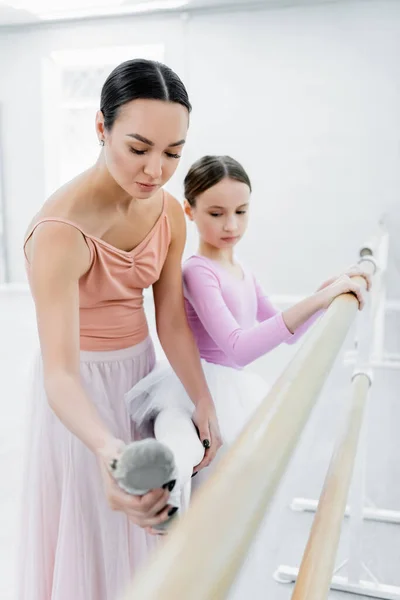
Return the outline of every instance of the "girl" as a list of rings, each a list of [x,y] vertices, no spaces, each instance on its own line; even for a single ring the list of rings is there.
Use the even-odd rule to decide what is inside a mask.
[[[325,282],[317,292],[282,313],[276,310],[251,273],[237,262],[234,255],[234,248],[243,236],[247,227],[251,189],[249,177],[241,165],[229,156],[204,156],[192,166],[185,179],[185,213],[196,224],[199,234],[199,252],[187,260],[183,269],[186,312],[199,349],[206,378],[214,399],[224,448],[232,444],[269,389],[264,379],[242,368],[283,343],[294,344],[337,296],[352,291],[357,297],[361,309],[364,303],[360,286],[349,276],[360,275],[366,278],[368,288],[371,280],[356,266],[340,277]],[[177,483],[169,501],[176,507],[186,507],[189,498],[191,475],[197,473],[203,450],[191,418],[194,407],[179,380],[170,368],[159,365],[133,388],[126,396],[132,418],[144,435],[151,435],[153,430],[157,440],[167,445],[174,453]],[[209,475],[208,470],[198,477],[197,482]]]
[[[111,475],[110,466],[134,437],[123,394],[154,368],[154,352],[143,307],[143,288],[153,285],[158,335],[166,354],[196,408],[192,418],[209,447],[203,465],[209,464],[221,443],[214,407],[201,367],[198,351],[186,320],[181,280],[181,257],[185,241],[184,215],[177,201],[162,189],[176,170],[185,143],[191,108],[185,87],[176,74],[163,64],[145,60],[131,60],[115,68],[102,88],[100,108],[96,116],[96,132],[101,148],[97,163],[54,193],[35,217],[26,236],[25,249],[30,284],[35,302],[41,349],[33,389],[31,431],[26,472],[18,598],[26,600],[116,600],[151,545],[143,528],[165,522],[171,509],[168,490],[160,488],[138,498],[121,490]]]

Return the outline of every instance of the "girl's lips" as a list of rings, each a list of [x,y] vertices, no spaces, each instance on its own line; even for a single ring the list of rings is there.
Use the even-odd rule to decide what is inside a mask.
[[[228,236],[230,237],[226,237],[220,238],[224,241],[231,242],[235,241],[239,239],[239,236]]]

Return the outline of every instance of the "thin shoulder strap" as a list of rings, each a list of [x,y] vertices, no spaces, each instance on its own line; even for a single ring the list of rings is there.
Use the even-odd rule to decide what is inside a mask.
[[[168,205],[169,199],[171,196],[171,194],[163,188],[162,190],[163,194],[163,201],[162,210],[162,214],[166,214],[167,212]]]
[[[46,222],[56,222],[65,224],[70,226],[74,228],[80,232],[84,238],[87,245],[90,251],[91,262],[93,258],[93,251],[92,244],[89,243],[89,239],[90,239],[80,226],[73,222],[66,219],[61,218],[57,217],[46,217],[41,219],[40,219],[35,223],[32,226],[29,230],[25,238],[23,247],[24,249],[25,258],[28,260],[26,253],[26,245],[29,240],[39,225]]]

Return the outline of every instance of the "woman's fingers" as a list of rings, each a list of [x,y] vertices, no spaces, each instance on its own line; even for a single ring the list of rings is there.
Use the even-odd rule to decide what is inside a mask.
[[[212,422],[210,425],[211,435],[211,442],[210,446],[206,451],[203,460],[195,468],[195,473],[202,469],[210,465],[214,459],[218,451],[222,444],[221,436],[218,427],[214,427]]]

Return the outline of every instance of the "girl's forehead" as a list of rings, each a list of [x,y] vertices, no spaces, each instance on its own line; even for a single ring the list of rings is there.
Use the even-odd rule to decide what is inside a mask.
[[[239,206],[244,204],[248,204],[250,196],[250,191],[247,185],[241,182],[229,180],[224,180],[213,186],[204,192],[199,197],[199,201],[201,201],[208,206],[216,206],[228,208]]]

